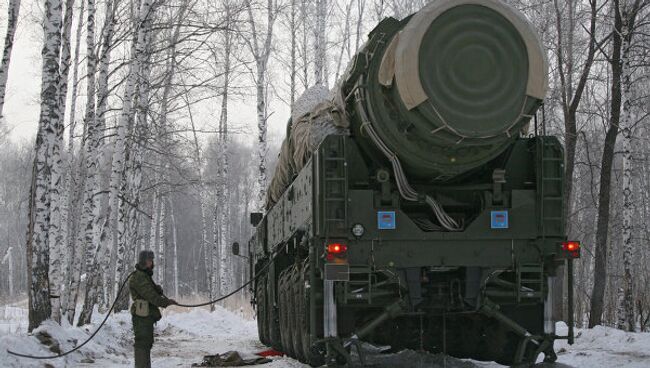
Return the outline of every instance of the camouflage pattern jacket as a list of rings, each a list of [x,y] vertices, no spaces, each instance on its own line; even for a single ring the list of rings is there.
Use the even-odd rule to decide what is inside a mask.
[[[163,307],[164,308],[171,304],[169,299],[163,295],[163,289],[152,280],[153,271],[151,270],[142,268],[138,265],[135,265],[136,270],[129,280],[129,288],[132,301],[139,299],[142,300],[146,300],[149,304],[149,317],[152,317],[156,321],[161,320],[161,313],[158,307]],[[135,310],[135,303],[131,305],[130,311],[132,315],[136,315]]]

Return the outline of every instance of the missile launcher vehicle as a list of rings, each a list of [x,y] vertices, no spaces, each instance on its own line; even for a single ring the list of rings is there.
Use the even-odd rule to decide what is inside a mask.
[[[567,273],[569,319],[573,309],[572,259],[579,257],[580,243],[566,240],[565,223],[563,148],[557,137],[545,135],[542,116],[548,76],[545,52],[531,24],[516,10],[497,0],[439,0],[403,20],[386,18],[376,26],[328,98],[308,100],[290,120],[277,169],[269,186],[266,212],[250,214],[255,230],[248,247],[260,341],[313,366],[349,364],[352,351],[363,342],[390,347],[394,351],[406,348],[513,365],[533,363],[542,353],[547,361],[555,361],[553,344],[556,339],[574,340],[571,326],[567,336],[556,336],[552,307],[554,279],[563,268]]]

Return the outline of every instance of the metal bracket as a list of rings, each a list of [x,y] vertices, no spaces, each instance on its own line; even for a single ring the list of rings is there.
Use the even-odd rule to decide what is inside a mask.
[[[506,171],[505,169],[495,169],[492,174],[493,186],[493,204],[503,204],[504,199],[503,190],[503,185],[506,181],[505,177]]]

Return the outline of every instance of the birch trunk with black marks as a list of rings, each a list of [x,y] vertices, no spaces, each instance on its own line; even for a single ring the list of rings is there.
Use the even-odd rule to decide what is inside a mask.
[[[166,264],[166,260],[165,256],[166,248],[166,200],[165,196],[161,196],[160,201],[160,215],[158,231],[158,241],[157,248],[155,248],[157,252],[157,282],[164,287]]]
[[[224,204],[217,201],[212,212],[212,223],[213,241],[211,245],[210,262],[212,272],[209,276],[211,297],[210,299],[220,296],[225,289],[220,288],[222,278],[221,275],[219,241],[220,233],[219,224],[219,207]],[[210,310],[214,311],[216,307],[214,303],[210,305]],[[220,196],[218,192],[216,196]]]
[[[112,257],[115,251],[117,238],[116,234],[117,230],[116,224],[119,204],[118,193],[123,167],[123,159],[119,160],[116,167],[116,156],[123,157],[124,143],[124,137],[120,137],[118,132],[113,143],[110,177],[108,187],[108,195],[100,240],[100,246],[103,254],[101,263],[104,307],[108,309],[109,297],[113,295],[112,290],[113,282],[109,281]],[[111,53],[115,22],[114,0],[105,0],[105,15],[101,38],[101,47],[98,71],[97,110],[98,125],[106,128],[106,116],[108,112],[109,86],[109,70],[111,58]],[[109,159],[105,156],[103,162]],[[106,148],[102,152],[107,152]]]
[[[87,95],[86,112],[84,121],[86,133],[84,153],[86,175],[84,186],[82,215],[78,238],[82,251],[79,255],[83,257],[83,271],[85,275],[85,291],[84,304],[77,323],[79,326],[89,323],[92,315],[92,306],[94,298],[94,276],[93,267],[98,249],[98,231],[96,222],[100,214],[100,198],[96,193],[99,189],[99,172],[98,163],[100,154],[99,150],[101,133],[95,109],[96,105],[96,76],[97,62],[95,52],[95,21],[96,7],[95,0],[87,0],[86,47]]]
[[[64,170],[62,151],[64,145],[63,138],[65,128],[64,119],[66,110],[68,77],[71,57],[70,48],[70,38],[74,7],[74,0],[67,0],[61,38],[61,45],[59,67],[60,74],[57,92],[58,118],[53,124],[55,144],[51,148],[50,159],[52,163],[50,191],[50,213],[49,238],[50,260],[50,293],[52,297],[52,319],[60,323],[62,314],[61,305],[64,288],[65,257],[67,249],[66,239],[68,230],[64,228],[64,219],[67,223],[67,213],[64,217],[63,212],[67,206],[67,197],[65,185],[65,179],[62,175]],[[59,190],[63,187],[63,191]]]
[[[4,107],[7,83],[11,58],[16,31],[20,9],[21,0],[9,0],[7,11],[8,12],[7,21],[7,27],[4,40],[4,45],[2,57],[0,64],[0,124],[2,124],[3,109]]]
[[[172,200],[170,198],[169,202],[170,212],[170,217],[172,229],[172,242],[173,252],[172,257],[173,277],[173,281],[174,297],[177,298],[179,297],[179,290],[178,267],[178,258],[177,235],[177,227],[176,220],[174,212],[174,205]]]
[[[7,275],[9,291],[9,296],[10,298],[14,296],[14,270],[13,255],[12,253],[13,247],[9,246],[0,264],[4,265],[6,262],[7,266],[8,275]]]
[[[152,208],[151,212],[152,216],[150,223],[149,238],[148,249],[153,251],[156,249],[158,234],[159,217],[160,201],[160,195],[158,189],[156,189],[153,195]]]
[[[232,271],[228,266],[229,253],[227,248],[230,237],[229,231],[230,217],[230,188],[228,184],[229,174],[229,146],[228,123],[228,108],[229,90],[231,79],[231,57],[233,36],[231,29],[231,4],[226,5],[226,23],[224,33],[224,49],[223,56],[224,60],[222,96],[221,105],[221,112],[219,122],[220,160],[218,180],[219,189],[218,193],[220,196],[217,207],[218,213],[218,243],[217,247],[220,254],[219,261],[220,283],[219,287],[222,295],[229,292],[232,285]]]
[[[152,23],[147,21],[151,14],[151,1],[146,0],[141,3],[141,7],[138,12],[137,29],[137,34],[134,40],[127,79],[125,85],[123,104],[117,126],[114,155],[111,167],[111,203],[116,210],[115,226],[117,239],[113,241],[116,247],[116,266],[113,282],[114,298],[125,274],[125,259],[127,247],[134,247],[138,226],[138,214],[137,210],[139,203],[141,183],[141,150],[139,139],[127,145],[126,138],[130,123],[133,119],[135,113],[133,102],[136,97],[136,87],[140,77],[141,63],[147,48],[147,34]],[[138,137],[144,127],[138,127],[131,132]],[[118,201],[119,192],[125,197]]]
[[[274,24],[278,14],[278,5],[276,0],[268,0],[264,9],[266,20],[266,28],[262,34],[258,29],[259,25],[254,14],[253,7],[250,0],[246,1],[248,15],[248,19],[251,35],[250,40],[247,40],[249,47],[255,60],[255,73],[254,80],[256,88],[256,105],[258,140],[257,145],[258,163],[258,206],[262,211],[265,205],[267,186],[267,176],[266,157],[268,150],[267,136],[268,102],[267,88],[268,86],[268,63],[271,52]]]
[[[290,35],[290,66],[290,107],[292,110],[296,97],[296,88],[297,66],[297,34],[298,30],[297,9],[297,0],[291,0],[290,11],[289,27]]]
[[[636,0],[629,8],[624,5],[622,10],[619,0],[614,0],[613,8],[614,16],[614,26],[612,32],[612,51],[609,61],[611,69],[611,88],[609,125],[606,132],[601,162],[600,185],[598,196],[598,216],[596,232],[595,258],[594,269],[594,280],[589,317],[589,327],[591,328],[602,323],[605,301],[605,291],[608,274],[608,240],[610,220],[611,186],[611,181],[615,147],[621,121],[622,91],[623,62],[628,56],[623,54],[623,42],[631,43],[631,39],[634,32],[634,24],[642,1]],[[624,34],[623,30],[624,24],[629,31]]]
[[[327,0],[316,0],[316,25],[314,29],[314,68],[315,84],[320,85],[327,86],[326,62],[326,28],[327,6]]]
[[[310,0],[300,0],[300,14],[302,25],[302,30],[301,55],[302,63],[301,67],[302,75],[302,83],[305,90],[310,87],[309,68],[309,53],[310,49],[308,41],[308,30],[310,25],[309,12],[308,7],[310,3]]]
[[[212,248],[208,242],[208,223],[207,216],[205,187],[203,169],[203,161],[199,142],[190,104],[187,102],[187,106],[189,118],[193,135],[193,142],[194,160],[197,166],[198,186],[198,192],[201,221],[201,243],[200,250],[203,251],[203,257],[205,270],[208,281],[207,286],[209,292],[209,296],[211,299],[215,296],[217,291],[214,288],[214,284],[212,281],[212,273],[216,271],[212,268],[211,253]],[[195,268],[198,267],[198,263],[195,263]]]
[[[619,286],[617,318],[617,328],[632,332],[636,329],[634,306],[635,301],[632,272],[633,252],[634,248],[633,239],[633,218],[635,211],[633,191],[632,167],[633,161],[632,144],[634,119],[633,121],[631,94],[632,84],[630,60],[630,41],[628,24],[624,22],[622,33],[623,42],[622,47],[623,48],[621,66],[622,70],[621,87],[621,97],[622,113],[620,126],[622,138],[623,194],[623,208],[622,213],[623,221],[622,232],[623,278]]]
[[[75,55],[73,63],[73,85],[70,103],[70,112],[67,147],[68,165],[66,176],[63,202],[65,206],[62,212],[62,231],[67,248],[66,259],[66,279],[65,284],[67,289],[63,295],[62,306],[66,319],[72,325],[75,306],[76,295],[79,285],[80,269],[79,244],[75,241],[76,227],[78,223],[75,219],[73,212],[78,202],[80,184],[75,182],[75,174],[81,176],[82,170],[75,171],[74,141],[76,125],[76,104],[79,87],[79,56],[81,48],[81,37],[83,29],[83,17],[85,13],[85,1],[82,0],[79,11],[75,39]],[[81,142],[85,142],[85,136]]]
[[[26,252],[28,279],[28,328],[30,332],[51,316],[49,273],[49,238],[50,206],[49,198],[51,181],[50,169],[51,163],[48,156],[56,142],[55,124],[60,120],[58,105],[59,69],[59,61],[61,41],[62,5],[60,0],[45,0],[45,14],[43,24],[44,42],[42,50],[43,61],[42,66],[41,104],[36,141],[29,204],[29,223],[28,227]]]

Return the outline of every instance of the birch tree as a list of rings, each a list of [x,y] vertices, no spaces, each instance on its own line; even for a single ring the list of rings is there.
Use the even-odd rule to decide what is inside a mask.
[[[125,263],[126,247],[135,243],[138,226],[138,215],[137,210],[140,200],[140,194],[142,175],[141,139],[137,139],[128,146],[126,140],[127,131],[134,116],[133,101],[136,97],[136,87],[141,79],[141,69],[146,57],[148,34],[151,28],[152,4],[151,0],[143,0],[137,15],[137,34],[134,40],[127,79],[125,83],[124,99],[119,119],[116,127],[117,131],[113,158],[111,167],[110,200],[116,211],[115,223],[117,240],[116,245],[116,269],[113,281],[113,289],[116,294],[119,289],[119,285],[125,272]],[[136,137],[140,137],[144,128],[142,120],[138,120],[138,125],[134,128],[133,132]],[[122,199],[117,203],[119,192],[123,193]]]
[[[109,304],[108,297],[112,284],[109,280],[110,272],[111,258],[117,237],[116,233],[117,229],[116,225],[118,200],[117,192],[122,174],[122,166],[116,169],[113,164],[116,156],[123,154],[123,138],[118,135],[114,141],[112,153],[110,177],[108,187],[108,199],[103,218],[97,219],[101,222],[101,231],[99,248],[102,253],[103,262],[100,262],[102,270],[102,279],[104,302]],[[113,44],[112,40],[114,32],[115,21],[114,0],[105,0],[104,21],[100,41],[100,52],[98,70],[97,97],[97,124],[102,130],[106,130],[106,117],[108,112],[109,86],[109,69]],[[108,160],[107,155],[106,143],[101,151],[101,160],[102,166]],[[120,160],[117,165],[123,165]]]
[[[65,234],[62,230],[63,224],[62,210],[66,205],[62,200],[67,199],[62,194],[60,190],[65,179],[62,176],[64,168],[62,155],[65,113],[68,78],[71,57],[70,50],[70,35],[73,16],[74,0],[67,0],[63,22],[59,67],[60,74],[57,92],[58,113],[57,120],[53,122],[54,136],[55,141],[49,154],[51,162],[50,207],[49,241],[50,259],[50,293],[52,297],[52,319],[60,323],[61,318],[61,292],[63,288],[63,272],[65,272],[63,264],[66,250]]]
[[[632,103],[630,94],[632,82],[630,61],[631,53],[631,32],[630,25],[625,13],[628,9],[623,9],[621,37],[623,41],[620,65],[621,71],[621,99],[622,113],[620,126],[622,138],[623,198],[623,222],[621,240],[623,251],[623,280],[619,287],[619,298],[617,314],[617,328],[633,332],[636,327],[636,323],[634,311],[634,303],[632,271],[633,243],[633,218],[634,212],[632,170],[632,152],[633,126]]]
[[[229,241],[230,197],[230,189],[228,183],[229,177],[229,149],[228,114],[229,90],[231,81],[232,65],[233,41],[232,25],[234,16],[231,3],[227,2],[225,6],[225,17],[226,21],[223,33],[224,42],[223,49],[223,62],[224,62],[222,91],[221,100],[221,112],[219,121],[220,163],[218,181],[219,188],[218,193],[219,194],[217,207],[218,213],[219,228],[218,235],[218,247],[220,255],[219,268],[221,283],[221,294],[228,292],[231,285],[229,277],[233,272],[228,272],[228,254],[226,248]]]
[[[209,275],[210,287],[210,300],[221,294],[222,290],[225,291],[225,287],[221,288],[220,286],[224,286],[225,279],[222,274],[222,267],[220,267],[221,252],[220,245],[220,230],[219,215],[220,209],[218,208],[225,204],[223,203],[216,202],[213,211],[213,219],[212,223],[213,237],[213,241],[211,245],[210,260],[211,272]],[[211,311],[215,311],[215,306],[213,303],[210,307]]]
[[[310,13],[308,7],[311,2],[310,0],[300,0],[300,13],[302,29],[302,40],[300,49],[301,53],[300,56],[302,60],[301,77],[304,89],[310,88],[309,67],[310,63],[309,62],[310,49],[308,41],[308,33],[310,18]]]
[[[79,87],[79,64],[81,45],[81,38],[83,27],[83,20],[85,5],[86,2],[82,0],[78,16],[77,28],[75,38],[75,48],[73,66],[73,74],[72,78],[73,82],[70,104],[70,112],[68,132],[67,152],[68,162],[65,179],[63,195],[61,201],[63,205],[61,216],[61,229],[60,233],[64,240],[66,248],[65,281],[66,289],[63,294],[62,303],[62,309],[69,323],[72,323],[74,313],[76,298],[80,275],[77,266],[80,261],[75,260],[78,256],[77,245],[75,241],[74,212],[78,191],[74,181],[75,167],[74,143],[76,124],[76,104]]]
[[[28,313],[29,323],[28,328],[30,332],[51,316],[51,308],[49,295],[49,229],[50,215],[49,211],[50,175],[51,164],[48,155],[52,150],[52,145],[56,144],[55,131],[55,125],[60,118],[58,106],[59,68],[59,60],[61,41],[62,5],[60,0],[45,0],[45,14],[43,24],[42,77],[41,92],[41,104],[36,142],[29,207],[29,220],[26,252],[29,289],[28,298]]]
[[[15,36],[21,4],[21,0],[9,0],[7,11],[8,12],[7,23],[7,27],[4,40],[4,45],[2,57],[0,64],[0,124],[3,124],[2,120],[9,69]]]
[[[631,40],[634,33],[636,17],[641,7],[647,5],[640,0],[614,0],[613,5],[614,22],[612,33],[612,51],[608,59],[611,69],[611,89],[609,125],[606,132],[603,151],[601,160],[600,185],[598,197],[598,219],[596,233],[596,242],[594,272],[594,281],[591,300],[589,327],[593,327],[602,323],[604,307],[605,289],[608,271],[608,239],[610,223],[611,181],[615,147],[621,121],[622,91],[623,61],[630,56],[625,54],[629,49],[622,48],[624,44],[631,44]],[[624,32],[624,26],[629,30]]]
[[[267,176],[266,168],[267,143],[268,95],[267,87],[268,81],[268,65],[272,44],[274,28],[274,24],[280,10],[280,5],[277,0],[267,0],[259,16],[265,18],[265,23],[256,18],[254,7],[251,0],[246,0],[246,6],[248,17],[248,22],[250,37],[244,37],[255,62],[255,70],[254,79],[256,90],[256,104],[258,139],[258,184],[259,188],[258,197],[259,208],[263,208],[266,196]]]
[[[211,250],[213,247],[208,244],[208,229],[207,210],[203,168],[203,160],[196,127],[192,113],[192,110],[188,100],[186,100],[187,109],[192,131],[194,161],[196,162],[198,182],[198,197],[200,209],[201,223],[201,244],[200,249],[204,254],[204,265],[206,273],[209,277],[208,288],[211,299],[216,293],[216,283],[214,280],[216,270],[212,268],[213,261],[212,258],[213,256]]]
[[[93,269],[98,251],[99,239],[98,219],[100,214],[100,197],[95,195],[99,187],[99,177],[98,169],[101,131],[96,114],[96,77],[97,63],[95,51],[95,25],[96,5],[95,0],[87,0],[86,47],[86,83],[87,95],[86,110],[84,122],[86,134],[84,152],[85,167],[86,173],[84,187],[82,217],[77,242],[81,251],[77,254],[83,255],[83,271],[86,277],[86,287],[83,307],[78,320],[77,325],[83,325],[89,323],[94,302],[94,283],[95,273]],[[78,288],[75,294],[79,294]]]
[[[172,281],[174,293],[174,297],[177,298],[179,297],[179,289],[178,266],[178,251],[176,219],[175,217],[173,201],[170,198],[169,202],[170,212],[170,216],[172,231],[172,248],[173,252],[172,255],[173,281]]]
[[[158,258],[157,275],[158,283],[164,286],[165,277],[166,261],[165,255],[166,251],[166,200],[163,195],[160,200],[160,217],[158,231],[158,239],[157,250]]]
[[[577,134],[577,114],[594,60],[596,49],[597,0],[589,0],[589,30],[587,36],[587,50],[576,50],[577,26],[578,17],[576,13],[580,2],[573,0],[564,0],[564,7],[560,6],[558,0],[554,0],[554,4],[556,15],[557,42],[556,61],[560,83],[560,101],[564,118],[565,136],[565,172],[564,191],[567,204],[565,208],[566,228],[570,227],[569,215],[572,202],[573,177],[575,165]],[[580,63],[579,57],[586,55],[584,62]]]
[[[315,81],[316,85],[328,86],[327,77],[327,65],[326,52],[327,46],[326,29],[327,7],[327,0],[316,0],[316,17],[315,15],[316,24],[314,28],[314,63]]]
[[[291,0],[290,9],[289,29],[290,39],[290,108],[293,108],[296,97],[296,88],[297,66],[297,40],[298,36],[297,34],[299,26],[297,14],[297,0]]]
[[[13,257],[12,253],[13,247],[9,246],[0,264],[7,264],[8,277],[9,287],[9,296],[12,297],[14,296],[14,279],[13,281],[14,273],[14,268]]]

